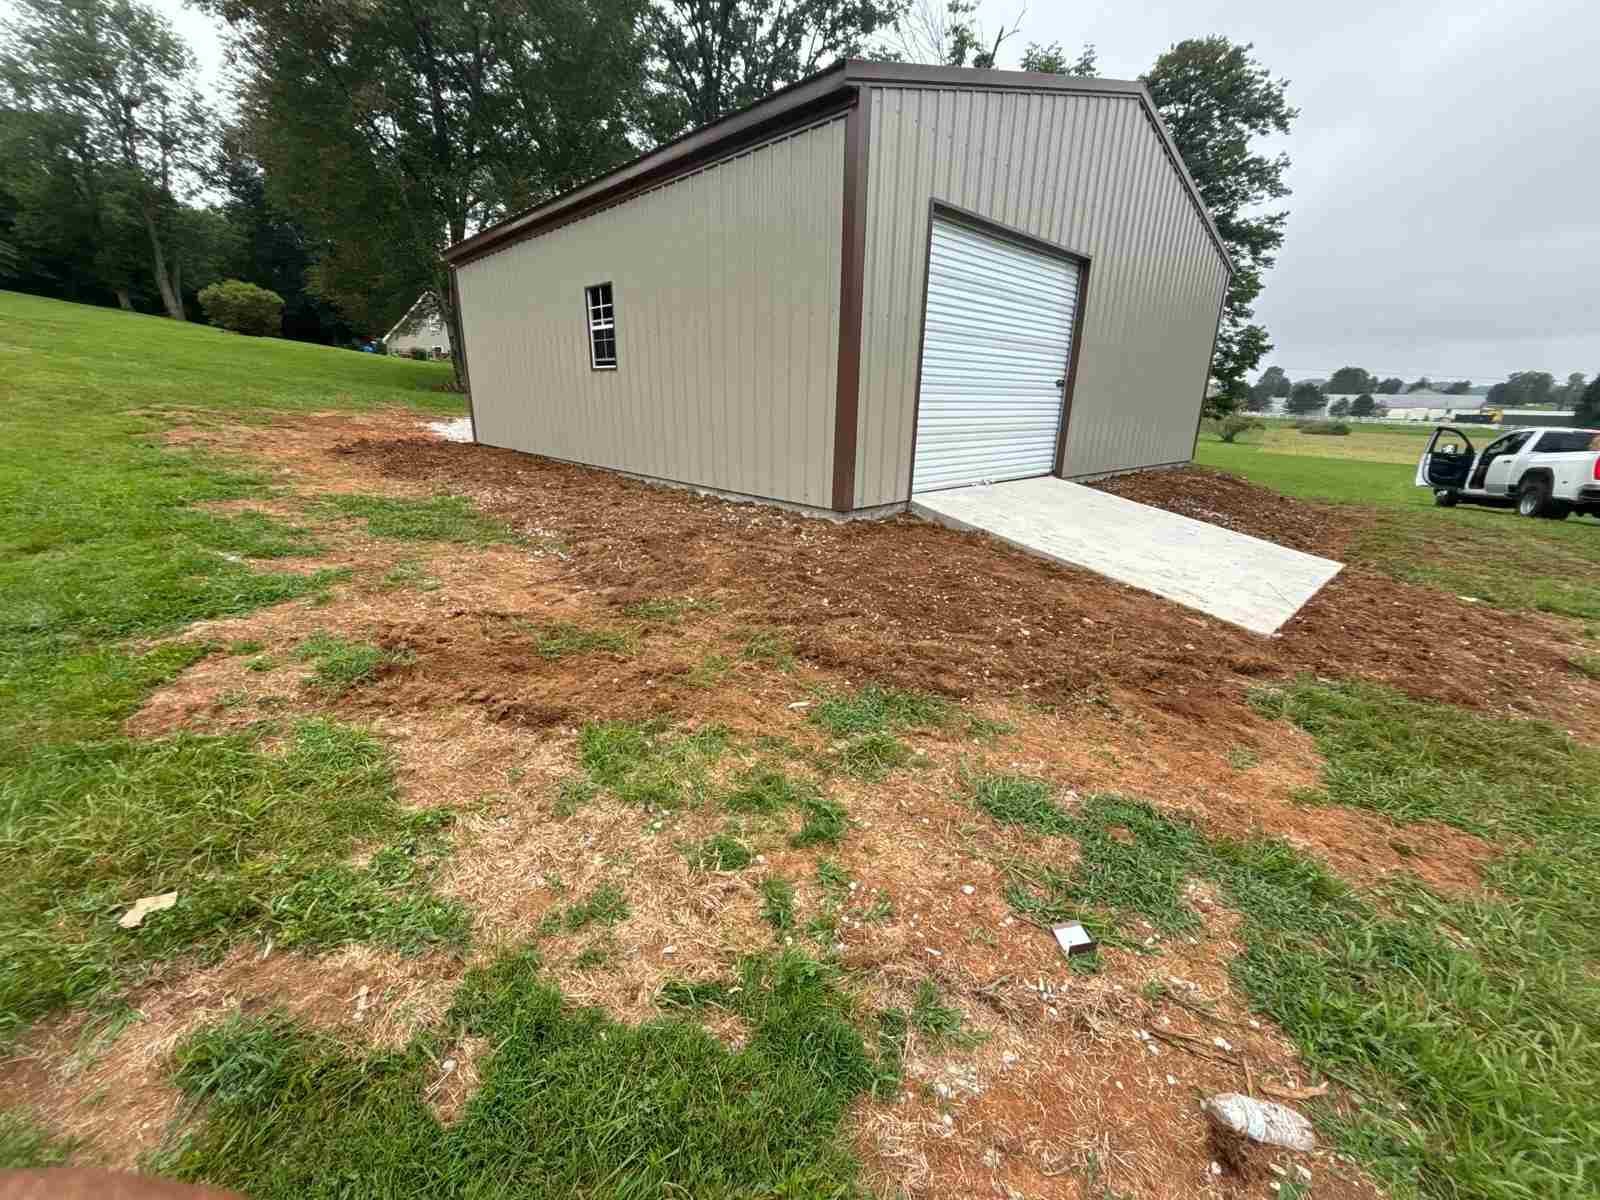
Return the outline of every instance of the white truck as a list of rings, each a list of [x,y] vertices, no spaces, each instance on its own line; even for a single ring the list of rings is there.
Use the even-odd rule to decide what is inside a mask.
[[[1600,517],[1600,430],[1571,428],[1520,428],[1505,432],[1478,451],[1465,433],[1451,426],[1438,426],[1418,463],[1416,486],[1431,488],[1437,505],[1448,507],[1464,503],[1516,508],[1524,516],[1562,520],[1574,513]]]

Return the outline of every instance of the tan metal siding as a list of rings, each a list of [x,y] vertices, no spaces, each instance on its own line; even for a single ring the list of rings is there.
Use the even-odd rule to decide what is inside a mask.
[[[1063,473],[1073,476],[1189,459],[1226,270],[1201,216],[1136,96],[875,86],[871,102],[863,341],[855,503],[862,507],[904,500],[908,494],[930,198],[955,205],[1092,258]]]
[[[844,120],[837,119],[738,155],[568,225],[461,266],[457,276],[480,442],[734,492],[822,507],[830,505],[838,345]],[[609,279],[614,285],[619,369],[591,371],[583,288]]]

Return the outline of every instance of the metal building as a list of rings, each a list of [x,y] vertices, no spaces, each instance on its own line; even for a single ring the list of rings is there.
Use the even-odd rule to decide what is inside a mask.
[[[902,508],[915,492],[1052,473],[1071,478],[1189,460],[1230,266],[1215,229],[1142,84],[1035,74],[846,61],[456,245],[446,255],[454,276],[477,441],[750,497],[856,514]]]

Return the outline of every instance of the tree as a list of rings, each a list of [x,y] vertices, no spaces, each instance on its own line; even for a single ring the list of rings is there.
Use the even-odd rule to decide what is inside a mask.
[[[1021,58],[1020,70],[1092,79],[1097,73],[1097,53],[1093,43],[1085,43],[1077,59],[1069,59],[1058,41],[1045,45],[1030,43]]]
[[[404,4],[375,4],[361,0],[199,0],[232,27],[231,50],[243,75],[240,101],[245,148],[264,173],[267,198],[278,211],[295,213],[313,247],[308,290],[372,333],[394,320],[424,292],[438,296],[442,317],[456,326],[441,250],[504,214],[543,201],[635,156],[646,106],[646,48],[642,28],[647,0],[540,0],[534,3],[460,3],[455,0],[411,0]],[[451,349],[461,378],[461,338],[454,335]]]
[[[1303,381],[1293,385],[1285,406],[1287,412],[1296,415],[1305,415],[1320,411],[1326,402],[1322,388],[1312,381]]]
[[[1272,347],[1264,328],[1252,322],[1253,306],[1284,237],[1286,210],[1268,210],[1265,206],[1290,194],[1283,177],[1290,163],[1286,154],[1269,155],[1251,150],[1253,139],[1287,133],[1298,114],[1286,101],[1287,80],[1273,79],[1267,69],[1251,57],[1252,45],[1236,45],[1221,35],[1179,42],[1159,57],[1144,80],[1233,259],[1234,271],[1228,289],[1210,373],[1221,389],[1221,405],[1237,406],[1246,393],[1244,379]]]
[[[1565,385],[1557,391],[1556,400],[1560,407],[1567,409],[1575,409],[1581,400],[1586,389],[1586,375],[1581,372],[1573,372],[1568,375]]]
[[[17,108],[52,116],[63,130],[70,127],[88,187],[94,188],[96,202],[113,194],[122,197],[141,225],[148,244],[149,266],[168,316],[183,321],[181,195],[198,190],[214,124],[213,112],[199,98],[194,57],[162,16],[135,0],[19,0],[20,17],[3,25],[4,47],[0,52],[0,78]]]
[[[1600,372],[1586,387],[1575,409],[1574,416],[1575,424],[1582,427],[1600,428]]]
[[[1558,399],[1554,387],[1554,378],[1551,373],[1536,371],[1513,372],[1504,382],[1493,385],[1489,390],[1487,402],[1490,407],[1522,407],[1551,405]]]
[[[1459,380],[1450,383],[1442,388],[1444,394],[1451,395],[1463,395],[1470,394],[1472,384],[1470,380]]]
[[[1351,401],[1342,395],[1328,406],[1328,416],[1336,418],[1341,418],[1352,414]]]
[[[1267,368],[1250,388],[1245,405],[1248,410],[1254,412],[1263,412],[1270,410],[1272,398],[1287,396],[1291,388],[1291,383],[1281,367],[1272,366]]]
[[[1405,387],[1404,381],[1397,377],[1388,377],[1379,382],[1373,390],[1378,394],[1392,395],[1401,393]]]
[[[1376,386],[1377,379],[1360,367],[1346,366],[1335,371],[1328,382],[1327,389],[1330,393],[1352,395],[1370,391]]]
[[[662,140],[710,122],[816,70],[837,58],[860,55],[868,37],[890,27],[901,11],[897,0],[662,0],[643,9],[658,90],[650,101],[648,123],[653,136]]]
[[[1348,412],[1350,416],[1357,418],[1369,418],[1375,416],[1378,406],[1372,394],[1368,392],[1363,392],[1349,405]]]
[[[1433,383],[1428,376],[1424,375],[1405,385],[1405,392],[1408,394],[1420,391],[1430,391],[1434,389]]]
[[[879,56],[901,61],[978,68],[994,68],[1001,46],[1019,31],[1022,13],[1009,28],[1002,21],[991,38],[977,22],[980,0],[910,0],[897,10],[890,26],[891,34],[888,43],[879,49]]]

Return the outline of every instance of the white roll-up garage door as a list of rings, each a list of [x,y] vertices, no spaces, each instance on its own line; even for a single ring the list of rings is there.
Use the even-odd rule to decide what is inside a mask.
[[[1080,271],[1076,264],[944,219],[933,219],[913,475],[913,492],[1048,474],[1053,470],[1062,405],[1060,382],[1067,375]]]

